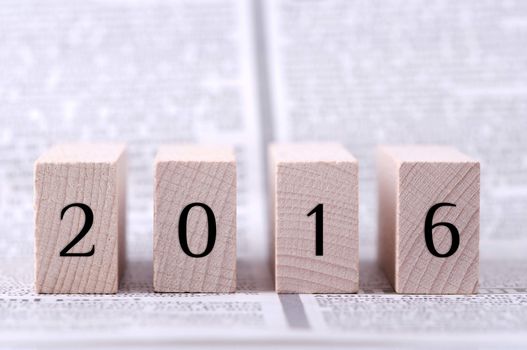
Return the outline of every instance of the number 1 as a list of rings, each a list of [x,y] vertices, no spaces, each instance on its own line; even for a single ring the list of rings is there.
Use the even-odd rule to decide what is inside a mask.
[[[314,214],[315,214],[315,220],[316,242],[316,256],[323,256],[323,204],[318,204],[314,209],[307,214],[308,217]]]

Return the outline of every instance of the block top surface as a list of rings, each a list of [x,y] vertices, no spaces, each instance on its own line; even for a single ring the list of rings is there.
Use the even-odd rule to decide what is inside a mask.
[[[115,143],[71,143],[69,144],[63,144],[55,145],[38,158],[36,163],[87,163],[111,163],[116,162],[126,149],[125,144]]]
[[[477,163],[477,161],[464,154],[453,147],[448,146],[430,145],[405,145],[403,146],[383,146],[379,147],[379,151],[389,155],[395,160],[400,163],[426,162],[435,163]]]
[[[269,151],[276,162],[286,163],[303,162],[357,162],[356,158],[343,146],[337,143],[298,143],[290,144],[284,143],[282,144],[273,144],[269,146]]]
[[[181,145],[166,145],[160,147],[156,156],[156,162],[182,161],[185,162],[235,162],[235,153],[233,147],[227,146]]]

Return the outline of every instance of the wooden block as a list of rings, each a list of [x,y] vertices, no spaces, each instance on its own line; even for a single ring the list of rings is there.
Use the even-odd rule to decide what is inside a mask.
[[[320,143],[318,144],[288,144],[272,145],[269,150],[271,180],[274,251],[275,288],[278,293],[353,293],[358,291],[359,268],[358,251],[358,162],[346,149],[337,144]]]
[[[116,293],[118,289],[119,274],[124,267],[124,248],[126,193],[126,161],[125,146],[120,144],[66,144],[53,147],[35,162],[35,234],[36,274],[35,287],[37,293]]]
[[[382,267],[397,293],[424,294],[468,294],[477,292],[479,276],[479,217],[480,195],[480,164],[453,148],[438,146],[402,146],[398,147],[380,147],[378,154],[379,208],[379,259]]]
[[[182,145],[161,147],[157,155],[155,163],[154,238],[154,291],[162,292],[234,292],[236,288],[236,209],[237,199],[236,162],[234,152],[232,148]]]

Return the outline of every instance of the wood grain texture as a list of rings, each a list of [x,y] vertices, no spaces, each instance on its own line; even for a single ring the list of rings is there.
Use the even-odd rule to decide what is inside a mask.
[[[236,213],[237,197],[236,162],[233,148],[181,145],[179,146],[163,146],[158,152],[155,163],[154,236],[154,290],[158,292],[234,292],[236,288]],[[178,235],[180,215],[186,206],[195,202],[203,203],[211,208],[215,216],[217,233],[214,249],[206,256],[197,258],[189,256],[182,250]],[[190,251],[195,254],[200,254],[205,250],[209,233],[207,216],[203,208],[195,207],[189,211],[187,223],[187,238]]]
[[[116,293],[118,289],[119,276],[124,267],[125,254],[126,164],[125,146],[120,144],[64,144],[53,147],[35,162],[35,195],[34,199],[35,215],[35,288],[37,293]],[[84,226],[85,214],[81,208],[72,208],[65,212],[61,221],[61,213],[64,208],[73,203],[82,203],[88,205],[94,213],[93,225],[83,239],[68,252],[77,253],[89,252],[94,246],[94,254],[90,256],[60,256],[59,253],[74,239]]]
[[[394,146],[379,148],[378,155],[379,221],[379,258],[380,264],[397,293],[420,294],[469,294],[477,292],[479,277],[479,224],[480,190],[480,164],[453,148],[440,146]],[[425,221],[428,211],[437,203],[453,203],[456,207],[442,207],[435,212],[433,223],[445,222],[452,223],[459,230],[460,244],[456,252],[448,257],[435,257],[426,246],[425,233]],[[438,226],[432,230],[434,246],[439,253],[444,254],[449,251],[452,243],[452,235],[448,227]]]
[[[339,144],[317,143],[319,144],[283,144],[271,145],[269,151],[271,177],[271,191],[274,258],[275,288],[278,293],[353,293],[358,291],[359,284],[358,235],[358,161]],[[319,204],[323,204],[323,256],[316,256],[316,224],[315,215],[306,215]]]

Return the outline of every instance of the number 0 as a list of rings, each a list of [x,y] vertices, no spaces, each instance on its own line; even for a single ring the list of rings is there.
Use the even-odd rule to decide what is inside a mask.
[[[213,249],[215,244],[216,236],[216,222],[214,214],[210,207],[203,203],[191,203],[184,208],[180,216],[178,228],[179,232],[179,237],[180,245],[183,251],[190,257],[199,258],[207,256]],[[187,238],[187,223],[188,215],[190,211],[193,207],[200,207],[204,209],[207,216],[208,226],[208,232],[207,245],[205,249],[202,253],[198,254],[192,253],[189,248]]]
[[[426,245],[431,254],[437,257],[446,258],[452,256],[457,250],[459,246],[460,242],[460,237],[458,229],[451,223],[445,222],[440,222],[433,225],[433,218],[436,211],[440,208],[445,206],[450,207],[456,207],[456,204],[446,203],[438,203],[431,207],[426,216],[424,232]],[[443,226],[447,227],[450,231],[452,237],[451,244],[449,251],[443,254],[439,253],[435,248],[432,234],[433,229],[438,226]]]

